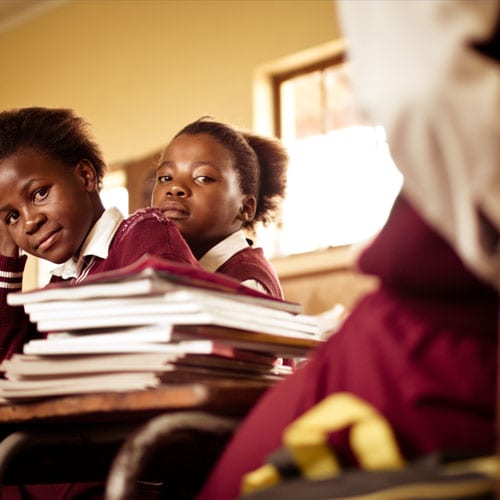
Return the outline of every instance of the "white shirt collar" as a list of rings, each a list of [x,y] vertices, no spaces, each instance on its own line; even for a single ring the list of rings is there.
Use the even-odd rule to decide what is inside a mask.
[[[230,235],[213,247],[200,258],[199,262],[202,268],[210,272],[214,272],[225,262],[236,253],[249,246],[246,236],[243,230],[238,230]]]
[[[106,210],[97,221],[91,229],[84,242],[80,253],[77,259],[72,258],[51,271],[51,274],[66,279],[75,278],[79,276],[83,270],[84,266],[84,257],[91,256],[95,256],[103,259],[107,258],[111,242],[124,217],[115,206]]]

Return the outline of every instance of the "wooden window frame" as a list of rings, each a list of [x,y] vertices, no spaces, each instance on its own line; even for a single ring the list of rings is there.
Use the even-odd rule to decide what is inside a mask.
[[[309,64],[305,64],[288,71],[274,74],[271,78],[271,85],[273,109],[273,116],[274,120],[273,127],[275,136],[280,138],[282,137],[281,116],[282,106],[280,89],[282,83],[295,77],[318,71],[322,71],[333,66],[339,65],[347,61],[347,56],[344,50],[337,54]]]

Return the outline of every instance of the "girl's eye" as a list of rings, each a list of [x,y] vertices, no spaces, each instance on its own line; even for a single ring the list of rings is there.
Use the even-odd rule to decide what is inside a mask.
[[[172,180],[172,176],[168,175],[161,175],[157,177],[157,181],[161,183],[165,183],[170,181]]]
[[[7,225],[11,225],[15,223],[18,219],[19,217],[19,213],[16,211],[12,211],[8,213],[5,220]]]
[[[195,179],[196,182],[202,184],[209,184],[215,182],[215,181],[216,180],[211,177],[204,175],[200,175],[202,176],[197,176]]]
[[[47,190],[49,189],[44,187],[39,189],[38,189],[34,192],[33,197],[34,201],[42,201],[47,195],[49,190]]]

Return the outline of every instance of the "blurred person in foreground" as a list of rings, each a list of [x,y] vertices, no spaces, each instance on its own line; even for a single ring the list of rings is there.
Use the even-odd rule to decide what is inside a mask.
[[[298,469],[311,471],[319,477],[347,468],[392,469],[435,451],[493,454],[497,437],[495,430],[497,387],[500,200],[500,129],[499,0],[372,1],[338,1],[339,12],[349,48],[360,106],[372,122],[384,125],[393,157],[406,181],[384,228],[359,258],[360,270],[379,277],[379,289],[361,299],[341,327],[304,367],[266,393],[235,433],[198,496],[199,500],[234,499],[241,494],[262,491],[282,480],[273,452],[287,450]]]

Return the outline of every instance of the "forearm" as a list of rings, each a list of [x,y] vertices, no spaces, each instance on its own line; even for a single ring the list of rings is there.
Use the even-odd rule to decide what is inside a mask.
[[[14,352],[21,352],[23,344],[29,339],[36,335],[36,330],[33,324],[29,322],[29,318],[25,313],[23,307],[12,307],[7,304],[7,296],[9,293],[21,290],[23,273],[26,261],[26,257],[21,257],[11,258],[0,255],[0,360],[11,357]]]

